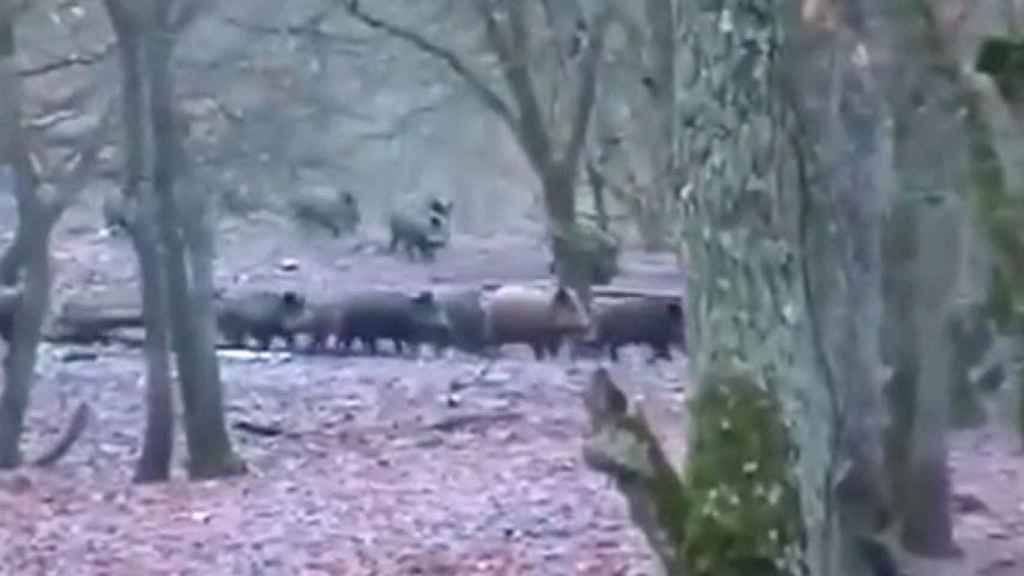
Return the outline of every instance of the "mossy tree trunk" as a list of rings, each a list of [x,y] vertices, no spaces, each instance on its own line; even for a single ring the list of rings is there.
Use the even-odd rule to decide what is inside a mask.
[[[1024,193],[1010,188],[1005,167],[996,145],[995,130],[984,106],[982,96],[969,79],[957,74],[963,87],[972,184],[972,197],[975,213],[990,241],[995,262],[989,301],[990,308],[1000,328],[1013,335],[1015,352],[1018,358],[1024,357],[1024,314],[1020,303],[1024,300],[1024,261],[1020,257],[1024,247]],[[990,75],[998,86],[1000,95],[1013,113],[1018,129],[1023,128],[1024,93],[1020,89],[1024,44],[1018,38],[988,38],[980,49],[975,66],[979,72]],[[1012,377],[1018,388],[1018,424],[1020,436],[1024,439],[1024,372],[1018,366]]]
[[[690,263],[688,333],[699,386],[714,386],[710,375],[739,365],[776,396],[798,457],[788,481],[799,496],[798,514],[807,538],[796,559],[777,573],[795,573],[802,565],[815,574],[869,574],[873,568],[874,534],[882,525],[887,506],[881,474],[883,409],[878,339],[881,316],[881,222],[888,196],[891,147],[884,96],[876,90],[871,71],[855,56],[866,30],[849,26],[832,47],[839,66],[826,66],[827,74],[809,67],[811,55],[801,53],[796,5],[740,0],[715,3],[685,3],[683,18],[698,56],[682,119],[691,174],[685,222]],[[759,430],[737,430],[736,434],[759,434]],[[800,110],[800,130],[793,109]]]
[[[797,547],[797,563],[817,568],[825,565],[826,547],[822,539],[827,523],[824,495],[833,454],[832,404],[814,355],[813,334],[799,253],[801,249],[800,198],[797,186],[779,185],[786,151],[787,121],[775,82],[783,24],[774,2],[766,1],[726,1],[707,9],[708,3],[687,3],[682,16],[699,57],[693,85],[686,87],[689,102],[683,119],[691,169],[685,228],[689,258],[688,335],[695,377],[699,386],[714,386],[711,375],[720,370],[746,369],[782,401],[783,413],[777,416],[793,423],[790,432],[799,449],[798,473],[784,481],[798,488],[802,513],[800,520],[809,537],[806,551],[796,542],[779,542],[781,548]],[[710,573],[735,574],[743,567],[720,558]],[[775,574],[798,574],[800,566],[783,565]],[[758,435],[761,430],[737,429],[739,435]],[[697,450],[703,441],[699,433],[691,440]],[[720,469],[717,474],[725,481],[732,472]]]

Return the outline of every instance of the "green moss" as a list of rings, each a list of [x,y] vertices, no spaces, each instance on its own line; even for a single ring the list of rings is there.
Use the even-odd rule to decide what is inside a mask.
[[[1014,103],[1021,95],[1021,79],[1024,74],[1024,39],[1012,37],[992,36],[985,39],[982,43],[975,61],[975,68],[978,72],[992,76],[1004,97]]]
[[[804,531],[798,491],[791,471],[796,464],[796,450],[783,419],[781,407],[773,392],[758,385],[753,375],[738,370],[720,371],[709,377],[693,401],[692,411],[695,422],[693,450],[688,461],[685,481],[688,506],[685,529],[684,555],[688,573],[693,575],[736,576],[755,574],[762,576],[800,574]]]
[[[619,272],[618,260],[620,251],[620,241],[613,235],[590,223],[576,223],[560,234],[560,238],[564,241],[569,257],[569,261],[582,268],[592,284],[597,285],[608,284]]]
[[[1024,196],[1018,191],[1011,191],[1007,185],[1003,165],[995,146],[991,127],[981,110],[977,95],[967,94],[969,155],[973,185],[971,196],[974,214],[979,224],[986,232],[994,254],[995,266],[986,308],[1001,330],[1019,334],[1024,333],[1024,260],[1018,256],[1024,252]],[[1018,409],[1018,424],[1020,433],[1024,437],[1024,379],[1018,378],[1017,384],[1021,391]]]
[[[991,36],[983,40],[975,61],[975,68],[977,72],[995,76],[1005,74],[1019,74],[1024,72],[1024,41],[1014,38],[1009,38],[998,36]]]

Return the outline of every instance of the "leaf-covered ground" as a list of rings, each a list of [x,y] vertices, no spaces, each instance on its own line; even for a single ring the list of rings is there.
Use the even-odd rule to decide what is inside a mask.
[[[30,457],[51,443],[81,400],[88,401],[97,414],[82,439],[53,469],[0,473],[0,574],[599,574],[638,575],[655,573],[652,557],[642,536],[630,523],[625,504],[606,479],[582,466],[581,447],[586,428],[579,392],[594,364],[567,359],[536,363],[526,349],[511,348],[493,366],[465,354],[437,358],[428,352],[419,359],[289,355],[249,358],[224,353],[221,363],[233,440],[250,468],[247,476],[192,484],[183,478],[184,438],[178,432],[174,481],[167,485],[135,486],[130,482],[143,431],[143,367],[138,350],[116,346],[81,349],[44,345],[28,426],[26,449]],[[380,239],[327,240],[315,235],[289,234],[289,228],[273,223],[224,226],[218,269],[218,284],[291,285],[319,295],[354,286],[416,286],[543,277],[547,263],[538,240],[462,239],[433,265],[413,264],[377,251]],[[55,243],[59,299],[95,293],[98,300],[135,299],[134,259],[126,239],[97,235],[95,214],[73,213],[62,226]],[[617,372],[627,387],[668,400],[659,403],[680,418],[685,360],[648,366],[645,352],[633,351]],[[669,256],[637,260],[623,283],[677,289],[682,281]],[[284,433],[270,438],[235,428],[240,423],[277,428]],[[284,273],[277,264],[295,258],[299,270]]]
[[[167,486],[135,487],[128,482],[142,427],[140,366],[133,353],[106,352],[98,361],[62,365],[63,375],[40,385],[30,429],[55,432],[77,401],[87,398],[99,413],[83,442],[53,470],[4,475],[1,485],[0,565],[7,574],[650,574],[651,562],[645,543],[630,525],[621,501],[604,480],[581,466],[580,446],[585,429],[578,397],[583,372],[567,374],[568,362],[539,364],[530,360],[502,360],[481,375],[481,366],[469,359],[321,358],[269,362],[224,360],[222,365],[229,392],[229,421],[275,426],[285,433],[271,438],[235,430],[233,435],[252,472],[248,476],[193,484],[179,478]]]

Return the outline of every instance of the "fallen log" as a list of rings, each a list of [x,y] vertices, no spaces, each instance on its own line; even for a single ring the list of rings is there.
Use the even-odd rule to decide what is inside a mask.
[[[678,300],[682,298],[682,294],[676,291],[641,288],[635,288],[616,286],[596,286],[591,289],[594,298],[616,299],[635,298],[644,298]],[[484,281],[479,287],[485,292],[492,292],[510,283],[497,281]],[[548,279],[514,283],[518,285],[542,288],[554,286],[552,281]]]
[[[48,341],[83,343],[104,342],[112,339],[114,331],[129,328],[139,329],[143,327],[142,313],[140,308],[130,306],[122,307],[105,307],[80,303],[66,303],[45,336]]]

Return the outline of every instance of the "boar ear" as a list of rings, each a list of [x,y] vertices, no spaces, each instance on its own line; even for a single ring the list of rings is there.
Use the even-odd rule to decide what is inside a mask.
[[[423,290],[413,298],[413,302],[417,304],[425,305],[434,304],[434,295],[432,291],[428,290]]]
[[[569,288],[563,285],[559,285],[553,298],[553,302],[557,304],[571,304],[573,301],[573,295]]]
[[[304,297],[295,292],[290,290],[283,292],[282,297],[282,302],[287,306],[299,306],[304,304]]]
[[[666,304],[666,310],[670,318],[675,319],[680,319],[683,317],[683,313],[682,304],[679,302],[673,301]]]

